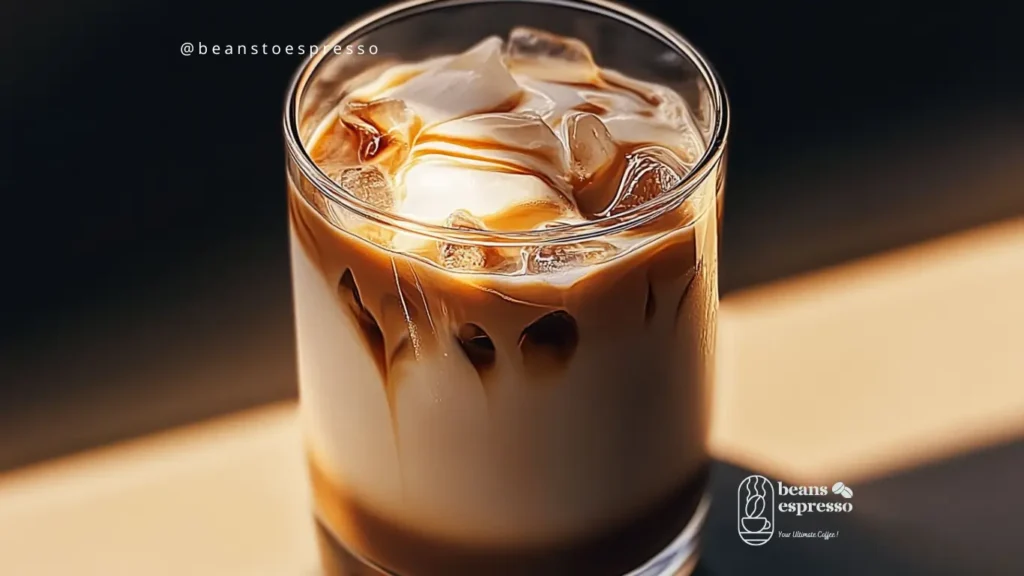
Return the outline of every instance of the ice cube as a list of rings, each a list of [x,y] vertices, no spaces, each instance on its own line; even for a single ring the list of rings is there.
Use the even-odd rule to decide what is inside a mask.
[[[445,223],[446,227],[459,230],[484,230],[485,228],[482,222],[467,211],[459,209],[450,214]]]
[[[626,157],[627,165],[613,205],[609,211],[612,216],[649,202],[664,192],[676,187],[681,183],[686,172],[686,168],[681,160],[671,151],[659,146],[649,146],[635,150]]]
[[[590,104],[578,88],[557,83],[538,80],[524,74],[513,74],[516,80],[524,90],[523,98],[515,110],[517,112],[534,112],[552,127],[558,127],[562,121],[565,114],[574,109],[582,109]]]
[[[681,134],[681,138],[678,146],[680,153],[680,158],[688,167],[692,168],[704,153],[706,149],[706,145],[701,135],[695,131],[686,131]]]
[[[507,44],[506,59],[512,69],[526,74],[538,80],[546,80],[563,83],[591,83],[598,79],[600,72],[587,45],[578,39],[564,37],[528,27],[517,27],[511,31]]]
[[[381,97],[403,100],[420,118],[426,126],[483,112],[504,112],[513,109],[519,102],[522,92],[518,84],[509,72],[502,59],[502,40],[497,37],[491,37],[479,43],[464,53],[425,70],[395,87],[384,92]]]
[[[613,245],[599,241],[588,241],[583,243],[571,244],[558,244],[523,247],[522,256],[528,273],[538,274],[545,273],[552,273],[581,266],[597,264],[610,258],[616,254],[617,250]]]
[[[388,163],[394,165],[400,163],[408,149],[416,119],[414,114],[401,100],[391,99],[379,99],[368,102],[348,102],[342,108],[339,114],[340,121],[358,136],[359,141],[358,152],[360,162]]]
[[[616,197],[618,180],[624,167],[623,153],[601,119],[594,114],[577,112],[567,115],[563,130],[563,136],[569,149],[570,163],[570,176],[574,190],[573,196],[580,214],[586,217],[592,217],[605,211],[612,203]]]
[[[703,145],[695,132],[675,127],[656,117],[647,117],[640,115],[627,115],[623,114],[610,117],[604,119],[605,125],[614,139],[618,142],[625,145],[643,145],[655,143],[661,146],[671,149],[676,156],[687,166],[692,166],[703,152]]]
[[[612,165],[620,155],[618,146],[602,120],[594,114],[583,112],[569,113],[564,120],[563,131],[570,157],[570,167],[575,178],[582,181],[589,181],[599,172]]]
[[[359,162],[357,140],[349,129],[340,121],[336,110],[332,110],[324,119],[312,134],[307,141],[307,149],[314,162],[326,172],[354,165]]]
[[[393,208],[394,202],[391,187],[387,178],[377,167],[368,165],[352,168],[342,169],[333,179],[353,196],[379,209],[389,211]]]
[[[688,104],[685,101],[678,93],[666,87],[661,86],[657,86],[652,89],[653,98],[657,103],[657,108],[658,116],[674,127],[683,128],[690,128],[693,124]]]
[[[459,270],[483,270],[487,268],[488,261],[486,252],[482,247],[447,243],[442,243],[439,249],[443,266],[448,269]]]
[[[623,89],[615,91],[581,91],[582,95],[590,101],[616,113],[602,119],[611,134],[618,142],[636,144],[657,143],[670,148],[687,164],[693,165],[704,152],[706,146],[701,131],[689,105],[677,92],[665,86],[637,80],[611,70],[603,70],[600,75],[610,84]]]
[[[461,270],[482,270],[488,268],[489,260],[493,262],[495,255],[488,253],[486,247],[438,241],[438,249],[442,264],[448,269]],[[445,223],[446,227],[461,230],[483,230],[484,226],[480,221],[464,210],[457,210],[450,215]]]
[[[698,124],[691,111],[689,104],[675,92],[665,87],[659,87],[656,91],[658,101],[657,110],[657,117],[679,131],[679,148],[683,155],[682,160],[691,166],[705,152],[706,144]]]

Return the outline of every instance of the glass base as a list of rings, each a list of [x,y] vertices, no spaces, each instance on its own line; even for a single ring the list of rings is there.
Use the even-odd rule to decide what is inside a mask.
[[[706,494],[701,500],[688,524],[675,540],[661,552],[642,566],[622,576],[689,576],[695,568],[699,558],[700,546],[700,537],[710,503],[710,498]],[[390,572],[358,556],[345,548],[325,526],[318,520],[316,524],[318,542],[323,572],[323,576],[417,576],[415,575],[401,575]]]

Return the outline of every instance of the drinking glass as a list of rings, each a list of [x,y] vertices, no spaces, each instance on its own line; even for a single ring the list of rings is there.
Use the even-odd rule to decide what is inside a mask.
[[[456,575],[687,575],[695,565],[707,505],[708,435],[718,301],[718,239],[728,118],[726,96],[711,66],[683,37],[662,23],[626,7],[601,0],[414,0],[385,8],[339,29],[299,68],[288,94],[284,116],[301,413],[323,564],[326,574]],[[679,184],[648,202],[611,216],[536,230],[497,232],[437,226],[387,211],[351,193],[317,166],[306,144],[358,74],[373,76],[389,65],[462,52],[490,35],[504,37],[521,25],[584,41],[599,66],[671,88],[686,101],[688,125],[700,142],[690,170]],[[403,242],[436,244],[439,259],[426,258],[400,249]]]

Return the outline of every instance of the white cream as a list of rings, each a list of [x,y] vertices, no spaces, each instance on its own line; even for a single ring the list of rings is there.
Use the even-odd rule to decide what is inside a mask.
[[[450,214],[460,209],[480,218],[496,216],[517,206],[540,203],[563,205],[568,213],[572,211],[568,185],[564,177],[567,171],[564,149],[560,140],[538,116],[519,114],[487,114],[472,116],[444,123],[424,131],[410,154],[411,160],[396,177],[397,188],[404,192],[394,210],[404,215],[424,222],[444,223]],[[507,173],[502,169],[517,165],[524,173]]]
[[[555,192],[541,180],[531,175],[507,174],[468,168],[461,163],[457,164],[449,160],[418,163],[406,175],[410,182],[405,199],[395,210],[407,216],[423,222],[443,224],[455,210],[464,210],[481,219],[497,216],[511,207],[539,203],[547,204],[554,203],[565,206],[566,212],[571,213],[573,209],[566,199]],[[453,189],[471,188],[477,193],[461,195],[452,193]]]
[[[369,99],[388,98],[401,100],[420,117],[425,125],[429,125],[492,110],[507,102],[512,101],[521,93],[521,89],[502,62],[502,40],[497,37],[490,37],[462,54],[452,58],[433,63],[407,81],[376,94],[359,91],[359,97]],[[382,84],[386,86],[394,82],[393,81]]]

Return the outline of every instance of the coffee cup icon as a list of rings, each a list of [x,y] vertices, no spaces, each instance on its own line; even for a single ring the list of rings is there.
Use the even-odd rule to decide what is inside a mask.
[[[749,545],[760,546],[770,540],[774,532],[774,520],[775,498],[774,487],[770,480],[760,475],[753,475],[748,477],[739,485],[737,493],[737,529],[742,540]]]
[[[741,524],[745,531],[752,533],[759,533],[767,531],[771,529],[769,520],[765,518],[741,518]]]

